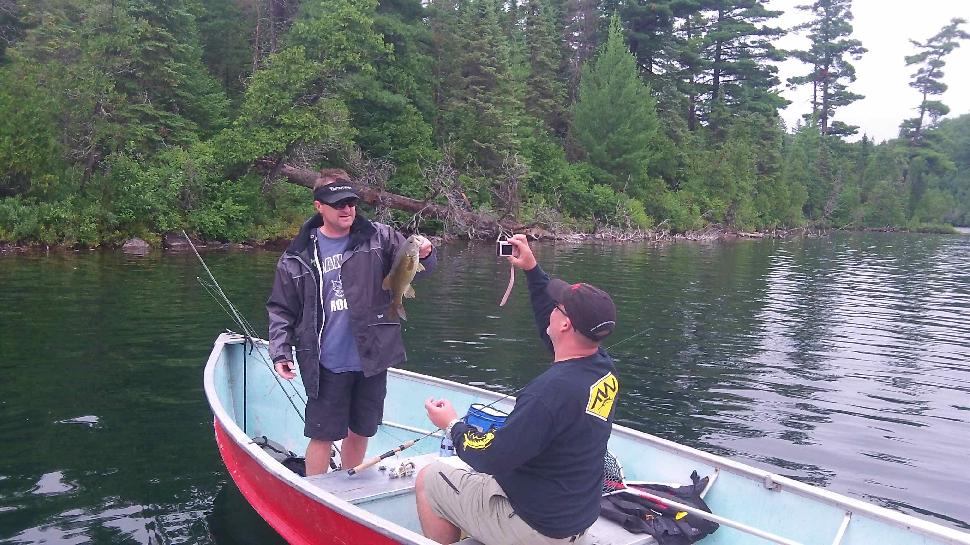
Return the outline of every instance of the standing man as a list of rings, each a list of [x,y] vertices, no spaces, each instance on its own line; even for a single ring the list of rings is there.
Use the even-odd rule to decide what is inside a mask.
[[[387,313],[392,293],[382,289],[382,282],[393,264],[396,253],[404,247],[405,237],[387,225],[369,221],[356,212],[359,196],[345,171],[338,169],[325,169],[314,186],[314,206],[318,213],[307,221],[278,261],[272,292],[267,303],[269,318],[269,350],[277,373],[288,381],[295,377],[292,355],[295,349],[308,400],[305,415],[305,435],[311,439],[306,452],[306,472],[307,476],[326,472],[330,461],[332,442],[343,439],[341,460],[344,467],[352,467],[362,463],[369,437],[375,435],[383,416],[387,369],[406,360],[399,319]],[[420,236],[419,257],[426,270],[415,278],[429,273],[437,263],[431,242]]]
[[[526,272],[534,316],[542,339],[555,355],[551,367],[522,389],[504,427],[484,434],[462,422],[449,401],[429,399],[424,404],[431,422],[451,437],[457,456],[474,470],[469,471],[439,460],[423,468],[415,481],[418,513],[424,535],[443,544],[457,542],[461,530],[487,545],[543,545],[583,543],[586,531],[598,517],[604,474],[604,458],[614,416],[614,406],[619,387],[614,363],[599,343],[615,329],[616,309],[610,295],[586,283],[568,284],[561,280],[553,280],[539,267],[524,235],[516,235],[509,240],[515,251],[509,262]]]

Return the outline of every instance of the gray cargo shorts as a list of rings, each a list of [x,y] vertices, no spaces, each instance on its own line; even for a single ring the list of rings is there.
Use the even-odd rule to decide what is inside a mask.
[[[565,544],[586,545],[585,532],[564,538],[550,538],[535,530],[515,514],[503,489],[491,475],[476,472],[437,460],[427,466],[424,481],[427,497],[434,511],[460,528],[468,535],[487,545],[560,545]]]

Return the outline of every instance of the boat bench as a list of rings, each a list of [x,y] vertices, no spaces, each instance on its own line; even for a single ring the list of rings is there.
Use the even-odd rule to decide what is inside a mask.
[[[418,532],[416,510],[414,506],[414,489],[415,477],[418,471],[435,460],[442,460],[452,464],[465,465],[458,457],[441,458],[436,454],[427,454],[412,457],[390,458],[378,465],[386,469],[369,468],[351,477],[344,470],[310,477],[308,481],[321,489],[342,499]],[[648,545],[657,543],[651,536],[644,534],[632,534],[617,524],[600,517],[587,532],[587,544],[592,545]],[[389,474],[407,462],[414,463],[414,474],[390,479]],[[478,540],[468,538],[457,542],[461,545],[482,545]]]

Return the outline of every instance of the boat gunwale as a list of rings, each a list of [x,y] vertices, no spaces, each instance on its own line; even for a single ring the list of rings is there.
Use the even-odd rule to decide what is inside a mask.
[[[649,444],[659,449],[704,462],[714,468],[751,478],[760,483],[770,480],[784,489],[800,496],[842,509],[853,514],[864,514],[881,521],[954,545],[970,545],[970,534],[935,523],[808,484],[739,462],[614,423],[612,433]],[[407,543],[430,545],[434,542],[392,522],[372,514],[314,486],[306,486],[306,480],[287,470],[288,476],[271,465],[280,465],[259,448],[251,448],[250,440],[222,408],[215,393],[213,381],[213,368],[219,351],[215,345],[205,368],[205,389],[210,405],[218,418],[221,414],[224,428],[237,443],[242,436],[246,441],[240,444],[253,454],[264,468],[291,484],[306,495],[317,498],[357,521],[361,521],[382,534],[397,538],[406,536],[385,531],[378,521],[388,524],[421,539]],[[460,390],[513,403],[514,397],[428,375],[402,369],[390,368],[389,373],[425,382],[441,384],[452,390]],[[269,344],[264,339],[251,339],[235,333],[223,333],[216,339],[216,345],[241,344],[248,340],[265,345]],[[343,509],[344,504],[351,509]]]
[[[214,380],[215,365],[225,346],[244,343],[250,338],[234,333],[222,333],[216,340],[204,370],[204,389],[217,424],[221,425],[226,433],[237,445],[240,449],[247,453],[271,475],[284,481],[298,492],[337,513],[374,531],[407,545],[438,545],[434,541],[382,517],[377,516],[318,487],[306,479],[285,468],[248,437],[224,408],[216,392]],[[267,344],[263,339],[250,339],[261,344]]]

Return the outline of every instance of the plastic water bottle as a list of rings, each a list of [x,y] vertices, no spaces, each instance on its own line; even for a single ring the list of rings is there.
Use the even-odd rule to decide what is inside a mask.
[[[442,439],[440,446],[440,457],[449,457],[455,455],[455,448],[451,438],[449,435],[445,435]]]

